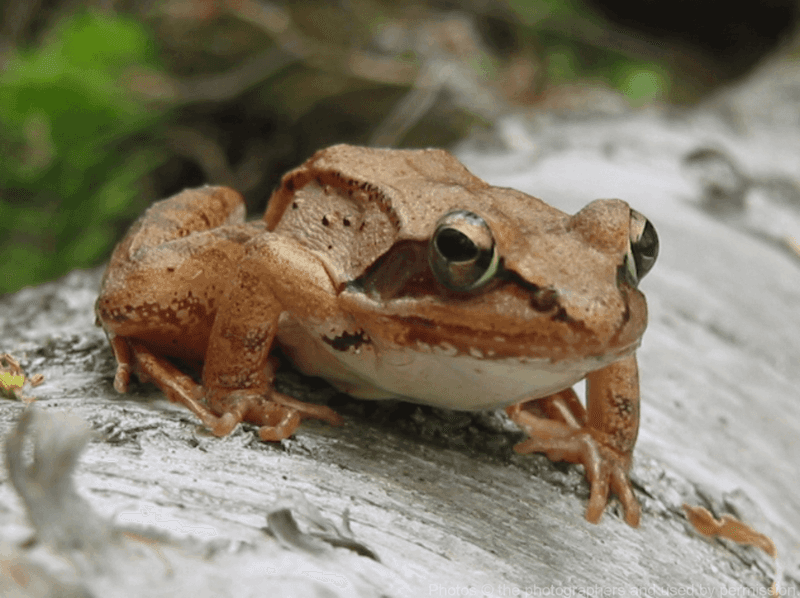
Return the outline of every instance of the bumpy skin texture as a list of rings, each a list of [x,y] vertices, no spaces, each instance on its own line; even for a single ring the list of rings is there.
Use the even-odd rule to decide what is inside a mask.
[[[151,206],[114,251],[96,305],[98,322],[106,331],[118,364],[114,387],[125,393],[133,373],[158,385],[169,399],[186,405],[215,435],[227,435],[240,421],[257,424],[262,440],[275,441],[290,436],[304,418],[320,418],[338,426],[343,420],[329,408],[305,403],[274,391],[270,350],[279,345],[303,372],[324,377],[341,389],[364,398],[399,398],[458,409],[507,407],[508,415],[532,437],[515,448],[521,453],[544,452],[549,458],[583,464],[592,488],[587,519],[598,521],[612,491],[622,500],[628,524],[638,525],[640,510],[628,477],[639,421],[638,373],[634,353],[647,323],[644,296],[621,275],[631,241],[631,210],[620,200],[594,201],[572,217],[519,191],[492,187],[471,174],[447,152],[436,150],[402,151],[336,146],[320,152],[286,176],[271,200],[263,221],[246,222],[243,198],[233,190],[211,186],[187,191]],[[425,253],[437,222],[453,210],[467,210],[482,216],[500,256],[501,274],[479,291],[460,293],[444,287],[431,272]],[[570,386],[584,377],[588,381],[587,410],[581,406]],[[203,369],[201,385],[176,366],[178,362]]]

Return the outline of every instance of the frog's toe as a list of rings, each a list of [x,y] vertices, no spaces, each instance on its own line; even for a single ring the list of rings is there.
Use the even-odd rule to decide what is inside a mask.
[[[575,435],[565,437],[543,438],[533,436],[522,442],[514,446],[514,450],[518,453],[525,454],[536,452],[544,453],[551,461],[567,461],[573,463],[585,463],[583,458],[587,453],[585,443],[582,438]]]
[[[638,527],[640,522],[641,512],[641,508],[639,503],[634,494],[631,482],[626,472],[619,469],[612,472],[612,478],[611,485],[612,489],[617,495],[623,506],[625,514],[625,521],[632,527]]]
[[[605,509],[611,492],[617,495],[625,512],[625,521],[633,527],[638,527],[641,510],[627,473],[630,466],[630,456],[622,455],[595,439],[590,430],[577,430],[566,437],[550,438],[542,438],[532,437],[515,446],[514,450],[519,453],[542,452],[552,461],[566,461],[583,465],[591,488],[591,492],[585,518],[592,523],[598,523]]]
[[[203,422],[212,432],[215,436],[220,437],[226,436],[232,432],[240,422],[241,418],[234,413],[228,412],[217,418],[212,416],[201,418]]]
[[[280,441],[292,435],[303,419],[312,418],[324,420],[334,425],[340,425],[343,421],[341,417],[329,408],[323,406],[304,403],[280,393],[273,393],[270,401],[262,405],[258,418],[263,425],[259,428],[259,437],[264,441]]]
[[[641,508],[634,494],[628,473],[631,459],[629,455],[623,455],[603,444],[587,433],[584,437],[583,444],[585,448],[577,462],[583,463],[591,489],[590,498],[586,513],[587,520],[594,523],[598,522],[607,505],[610,493],[614,493],[619,498],[625,513],[625,521],[633,527],[638,527],[640,519]]]
[[[201,417],[205,425],[209,427],[216,436],[226,436],[241,422],[247,422],[259,426],[259,436],[261,440],[275,442],[287,438],[293,434],[303,419],[313,418],[322,419],[334,425],[339,425],[343,422],[342,418],[328,407],[306,403],[274,391],[235,390],[227,392],[216,391],[206,392],[205,400],[220,416]]]
[[[273,392],[270,399],[276,403],[286,408],[295,410],[299,415],[301,419],[320,419],[325,421],[332,425],[338,426],[344,423],[343,418],[333,410],[326,406],[303,402],[288,395],[276,392]]]
[[[610,492],[616,494],[622,504],[624,510],[626,523],[633,527],[638,527],[640,521],[641,509],[634,493],[626,471],[617,463],[605,461],[600,465],[598,472],[594,478],[590,478],[591,493],[586,512],[586,519],[594,524],[598,522],[607,505]]]
[[[259,436],[261,440],[273,442],[282,440],[291,436],[300,424],[303,419],[322,419],[333,425],[340,425],[344,422],[341,417],[328,407],[303,402],[278,392],[272,391],[268,398],[260,397],[256,400],[240,401],[233,409],[240,421],[244,420],[259,425]]]
[[[273,419],[278,420],[273,423],[262,425],[259,429],[259,436],[262,441],[269,442],[276,442],[282,440],[291,436],[302,421],[300,415],[296,410],[283,408],[272,412],[269,419]]]
[[[601,479],[591,484],[591,492],[585,515],[587,520],[592,523],[598,523],[608,503],[609,487],[608,479]]]
[[[115,374],[113,385],[115,390],[122,395],[127,392],[129,387],[132,371],[130,364],[118,364]]]

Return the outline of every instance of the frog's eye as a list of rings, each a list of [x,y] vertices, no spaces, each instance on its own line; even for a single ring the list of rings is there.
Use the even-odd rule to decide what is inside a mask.
[[[465,210],[456,210],[448,213],[439,220],[429,246],[428,253],[429,264],[437,280],[447,288],[457,291],[471,291],[479,288],[491,280],[498,270],[499,258],[490,227],[480,216]]]
[[[631,210],[630,235],[629,247],[625,260],[625,266],[630,282],[635,286],[650,271],[656,260],[659,249],[658,237],[655,229],[648,219],[635,210]]]

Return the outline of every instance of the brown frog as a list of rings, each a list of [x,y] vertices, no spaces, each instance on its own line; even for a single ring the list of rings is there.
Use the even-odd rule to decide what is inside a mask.
[[[338,389],[363,399],[397,398],[459,411],[502,408],[531,437],[514,448],[520,453],[543,452],[551,459],[583,464],[592,489],[586,519],[598,521],[612,491],[620,497],[629,524],[637,526],[641,512],[628,476],[639,420],[639,387],[635,353],[648,320],[645,299],[636,286],[655,261],[659,245],[653,225],[621,200],[596,200],[572,216],[520,191],[489,186],[443,150],[386,150],[339,145],[318,152],[303,165],[285,175],[262,221],[246,222],[244,202],[238,192],[218,186],[188,190],[151,206],[114,251],[96,305],[98,321],[106,331],[118,364],[113,386],[125,393],[132,373],[159,386],[169,399],[186,405],[215,434],[222,437],[243,421],[257,424],[261,439],[272,442],[290,436],[303,418],[319,418],[338,425],[343,420],[327,407],[305,403],[274,390],[271,350],[279,346],[302,372],[323,377]],[[202,365],[202,385],[174,366],[174,359]],[[583,408],[571,386],[587,379],[587,409]]]

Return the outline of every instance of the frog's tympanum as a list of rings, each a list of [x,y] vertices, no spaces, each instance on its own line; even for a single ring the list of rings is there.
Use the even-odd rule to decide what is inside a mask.
[[[327,379],[334,387],[362,399],[396,398],[458,411],[502,408],[531,437],[514,448],[521,453],[542,452],[551,459],[583,464],[592,489],[586,517],[596,523],[613,491],[621,501],[629,524],[637,526],[641,512],[628,476],[639,420],[639,386],[635,352],[647,323],[646,302],[637,285],[653,264],[659,247],[655,230],[643,216],[619,200],[595,200],[573,216],[519,191],[491,186],[473,175],[449,153],[439,150],[380,150],[340,145],[318,152],[303,165],[285,175],[262,220],[246,223],[244,202],[238,192],[218,186],[188,190],[151,206],[114,251],[96,305],[97,318],[107,333],[118,364],[113,386],[125,393],[132,373],[155,383],[172,400],[187,406],[216,436],[228,435],[240,421],[260,425],[260,439],[273,442],[290,436],[303,418],[320,418],[337,425],[343,420],[327,407],[305,403],[274,390],[272,349],[279,346],[302,372]],[[176,361],[202,366],[202,385],[174,365]],[[587,379],[587,408],[583,407],[570,385]]]

